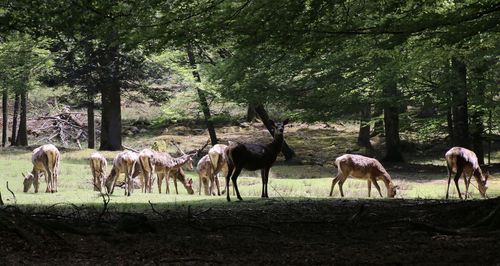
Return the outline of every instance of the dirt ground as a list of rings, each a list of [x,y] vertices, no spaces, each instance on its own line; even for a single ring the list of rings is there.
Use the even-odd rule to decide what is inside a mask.
[[[304,265],[335,264],[455,264],[492,265],[500,263],[500,216],[499,212],[500,198],[486,200],[464,201],[410,200],[342,200],[338,199],[308,200],[274,198],[266,200],[259,199],[203,206],[168,208],[160,205],[144,206],[145,213],[107,213],[99,219],[99,209],[86,210],[75,207],[71,212],[58,213],[57,209],[31,210],[12,208],[0,209],[0,265],[36,264],[67,265],[71,264],[84,265],[106,264],[131,265],[161,265],[165,264],[204,265],[228,264],[233,265],[259,265],[282,264]]]

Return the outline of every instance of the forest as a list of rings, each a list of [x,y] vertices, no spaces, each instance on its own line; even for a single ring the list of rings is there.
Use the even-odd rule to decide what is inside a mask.
[[[0,89],[2,93],[2,141],[0,149],[0,264],[209,264],[499,264],[500,210],[500,2],[491,0],[377,1],[325,0],[194,0],[190,1],[0,0]]]

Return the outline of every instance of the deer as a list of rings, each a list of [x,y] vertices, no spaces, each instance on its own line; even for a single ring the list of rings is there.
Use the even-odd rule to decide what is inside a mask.
[[[174,184],[176,190],[176,194],[178,194],[177,185],[177,180],[179,180],[183,185],[185,187],[188,194],[194,194],[194,191],[192,185],[193,185],[193,181],[191,178],[187,178],[182,168],[177,168],[179,169],[173,169],[170,171],[170,175],[173,176]],[[166,174],[163,172],[159,172],[158,174],[158,178],[164,179]]]
[[[262,188],[261,198],[268,198],[268,190],[267,188],[270,170],[276,160],[277,156],[281,151],[284,140],[284,127],[289,123],[289,118],[280,123],[276,123],[272,120],[270,120],[273,138],[273,142],[266,144],[248,144],[231,142],[225,150],[225,154],[227,159],[228,168],[228,172],[226,176],[226,199],[230,203],[229,186],[230,179],[232,182],[238,199],[242,201],[242,199],[237,186],[237,179],[243,169],[250,170],[250,171],[261,170]]]
[[[106,177],[105,174],[107,165],[107,161],[105,157],[101,154],[97,152],[94,152],[90,157],[90,165],[93,177],[93,183],[94,191],[98,191],[103,192],[105,186],[104,182]]]
[[[183,166],[187,166],[189,170],[193,170],[192,158],[193,154],[185,154],[180,157],[174,158],[170,157],[170,155],[163,153],[163,155],[167,155],[169,156],[164,156],[156,158],[157,166],[156,164],[158,175],[158,190],[161,195],[161,187],[163,179],[166,179],[166,193],[169,194],[170,192],[169,186],[170,174],[175,172],[180,171]],[[192,189],[192,179],[190,179],[184,183],[187,189],[189,194],[193,194],[194,192]],[[174,183],[176,194],[178,194],[177,179],[178,175],[174,175]]]
[[[141,176],[143,180],[142,185],[142,192],[151,193],[152,191],[152,184],[154,181],[155,165],[156,163],[155,158],[161,156],[159,153],[150,149],[144,149],[139,152],[139,161],[141,168],[142,172]]]
[[[393,184],[391,177],[382,165],[378,160],[360,155],[350,154],[345,154],[335,159],[335,167],[338,168],[338,174],[332,181],[331,190],[329,196],[333,195],[334,186],[338,182],[341,197],[344,197],[343,189],[342,186],[346,179],[350,176],[354,178],[367,180],[368,188],[368,197],[371,197],[371,184],[373,183],[381,198],[383,197],[379,186],[376,179],[383,180],[387,190],[387,197],[391,198],[395,197],[397,190],[399,187]]]
[[[213,186],[216,185],[217,189],[217,195],[220,196],[220,190],[218,174],[221,172],[225,175],[227,175],[228,168],[227,165],[227,160],[225,154],[225,149],[229,146],[222,144],[216,144],[210,149],[208,153],[212,168],[211,173],[213,177],[210,180],[210,191],[212,191]]]
[[[113,166],[111,171],[106,180],[106,187],[109,194],[113,194],[115,185],[120,173],[125,173],[125,196],[129,196],[132,194],[134,186],[133,178],[140,174],[139,158],[136,152],[128,151],[128,150],[122,152],[117,155],[113,161]]]
[[[31,172],[26,174],[22,173],[23,178],[24,176],[23,187],[24,185],[23,192],[27,193],[33,184],[34,188],[34,192],[38,194],[39,184],[40,184],[39,179],[40,175],[43,174],[47,185],[45,193],[53,193],[58,191],[58,175],[60,160],[60,153],[56,146],[49,144],[45,144],[33,150],[32,155],[32,161],[33,167]]]
[[[482,197],[486,197],[487,183],[489,176],[488,172],[484,174],[480,168],[476,154],[472,151],[462,147],[454,147],[446,152],[445,157],[447,165],[448,175],[448,182],[447,186],[446,199],[448,199],[449,195],[449,190],[451,178],[452,173],[455,173],[454,181],[460,200],[462,197],[458,183],[461,175],[463,175],[466,189],[465,195],[465,199],[469,198],[468,197],[468,191],[472,176],[474,176],[478,185],[478,189]]]

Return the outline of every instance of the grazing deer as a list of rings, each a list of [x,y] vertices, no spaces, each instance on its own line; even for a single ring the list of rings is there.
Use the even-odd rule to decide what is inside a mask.
[[[261,197],[268,197],[268,192],[267,188],[269,173],[270,169],[276,160],[278,154],[280,153],[284,139],[284,126],[289,122],[288,118],[281,123],[275,123],[274,121],[270,120],[273,136],[273,141],[268,144],[252,144],[232,143],[226,148],[225,153],[227,159],[228,169],[228,173],[226,176],[226,189],[227,201],[230,201],[229,190],[229,181],[231,178],[238,199],[242,201],[237,185],[237,179],[243,168],[252,171],[261,169],[262,187],[262,192]]]
[[[125,195],[130,196],[133,191],[134,185],[133,178],[140,174],[139,158],[136,152],[128,151],[128,150],[120,153],[116,156],[113,162],[113,167],[111,171],[106,180],[106,187],[109,194],[113,193],[115,185],[120,173],[125,173]]]
[[[189,195],[194,194],[194,191],[192,185],[193,185],[193,181],[191,178],[187,178],[182,168],[177,168],[179,169],[173,169],[169,172],[172,177],[173,175],[174,185],[176,189],[176,194],[178,194],[177,187],[177,180],[178,180],[182,183],[186,190]],[[166,174],[163,172],[159,172],[158,174],[158,178],[164,179]]]
[[[486,184],[489,177],[489,173],[483,174],[478,162],[476,154],[472,151],[465,148],[459,147],[454,147],[446,152],[445,156],[447,164],[448,174],[448,182],[446,195],[446,199],[448,199],[449,193],[449,189],[451,178],[452,173],[456,173],[455,174],[454,180],[459,197],[462,199],[458,183],[460,176],[463,175],[466,188],[465,199],[467,199],[469,186],[472,176],[474,176],[477,182],[479,191],[482,197],[486,197],[487,184]]]
[[[50,144],[45,144],[33,150],[32,157],[32,161],[33,167],[31,173],[26,174],[22,173],[24,179],[23,184],[24,186],[23,191],[28,192],[33,183],[35,193],[38,193],[39,185],[39,177],[41,173],[43,173],[47,184],[46,193],[52,193],[57,192],[58,182],[58,175],[60,159],[60,152],[54,145]]]
[[[335,159],[335,167],[338,168],[338,175],[333,179],[330,194],[332,196],[335,184],[338,182],[341,195],[343,198],[344,196],[342,185],[349,176],[360,179],[364,179],[367,180],[368,186],[368,197],[371,197],[371,184],[373,183],[378,191],[380,196],[383,197],[379,186],[376,179],[381,179],[385,184],[387,191],[387,197],[393,198],[396,194],[398,187],[393,184],[390,176],[378,160],[360,155],[346,154]]]
[[[163,154],[169,156],[164,156],[156,158],[157,166],[156,164],[158,175],[158,189],[161,194],[161,188],[162,182],[165,177],[166,181],[166,193],[168,194],[170,193],[169,186],[170,173],[174,173],[175,171],[179,171],[183,166],[187,166],[189,170],[193,170],[192,158],[193,154],[185,154],[180,157],[176,158],[169,157],[171,156],[165,153]],[[189,181],[183,183],[188,191],[189,194],[193,194],[194,192],[192,189],[192,179],[187,180]],[[176,194],[178,194],[177,181],[177,177],[180,175],[174,175],[174,183]]]
[[[90,165],[93,177],[93,183],[94,191],[98,191],[103,192],[105,186],[104,181],[105,183],[105,174],[107,165],[107,161],[105,157],[101,154],[97,152],[94,152],[90,157]]]

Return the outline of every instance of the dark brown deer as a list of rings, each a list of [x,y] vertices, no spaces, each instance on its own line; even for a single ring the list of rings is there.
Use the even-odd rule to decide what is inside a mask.
[[[456,186],[457,192],[461,200],[462,198],[458,183],[460,176],[463,175],[466,188],[465,199],[467,199],[468,195],[468,190],[469,186],[472,176],[474,176],[477,182],[479,191],[482,197],[486,196],[487,185],[486,184],[490,173],[483,174],[478,162],[476,154],[472,151],[465,148],[459,147],[454,147],[447,151],[445,155],[447,164],[448,174],[448,182],[446,195],[446,199],[448,199],[449,193],[449,189],[451,178],[452,173],[455,173],[454,181]]]
[[[289,122],[288,118],[281,123],[276,123],[270,119],[274,140],[268,144],[254,144],[232,143],[225,150],[228,166],[228,173],[226,177],[226,191],[229,191],[229,181],[231,178],[238,199],[242,201],[237,185],[237,178],[243,169],[254,171],[261,169],[262,187],[262,192],[261,197],[268,198],[268,191],[267,187],[269,174],[270,169],[276,160],[277,156],[281,151],[284,139],[284,126]],[[226,193],[227,197],[227,201],[230,201],[229,193]]]

